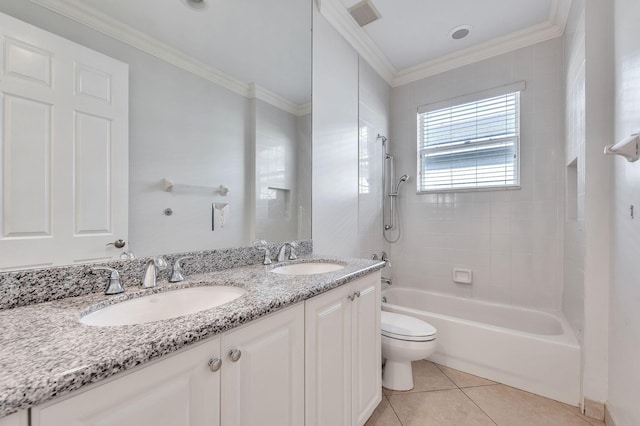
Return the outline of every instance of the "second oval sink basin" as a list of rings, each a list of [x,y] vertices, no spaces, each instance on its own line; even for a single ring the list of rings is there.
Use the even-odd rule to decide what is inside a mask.
[[[280,274],[297,275],[309,275],[332,272],[344,269],[344,265],[336,263],[320,262],[305,262],[303,263],[298,263],[279,266],[272,269],[271,272]]]
[[[111,326],[141,324],[178,317],[208,309],[233,301],[246,293],[245,289],[233,286],[205,286],[201,287],[192,287],[152,294],[114,304],[98,310],[80,318],[81,323],[93,326]]]

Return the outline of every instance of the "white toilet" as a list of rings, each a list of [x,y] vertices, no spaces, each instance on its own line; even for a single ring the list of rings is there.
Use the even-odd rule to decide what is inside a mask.
[[[391,312],[381,311],[381,324],[382,358],[387,360],[384,365],[382,383],[383,387],[393,390],[409,390],[414,388],[411,362],[425,358],[431,355],[436,349],[436,338],[437,330],[429,324],[416,318]]]

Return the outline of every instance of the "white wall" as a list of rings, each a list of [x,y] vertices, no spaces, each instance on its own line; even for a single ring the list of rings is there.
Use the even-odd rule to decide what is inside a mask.
[[[298,152],[297,150],[298,161],[297,165],[298,209],[298,239],[312,239],[312,193],[310,189],[312,188],[312,133],[312,114],[307,114],[297,118]]]
[[[585,73],[585,25],[584,0],[575,0],[572,4],[571,13],[565,34],[565,162],[565,200],[566,206],[564,224],[564,279],[562,309],[578,338],[582,344],[584,325],[584,258],[585,254],[584,223],[585,173]]]
[[[589,0],[573,1],[571,15],[565,39],[566,112],[565,116],[566,152],[565,163],[566,167],[567,214],[565,220],[565,281],[563,293],[563,310],[582,344],[582,392],[585,399],[602,403],[607,400],[608,350],[606,343],[609,331],[608,317],[609,281],[609,217],[610,159],[602,155],[602,146],[612,138],[612,123],[613,60],[612,53],[612,3]],[[599,418],[604,414],[597,405],[585,403],[586,413]],[[577,168],[568,167],[575,163]]]
[[[629,214],[630,204],[640,209],[640,162],[630,163],[621,158],[609,159],[613,163],[611,249],[611,272],[609,354],[609,395],[607,405],[618,426],[640,425],[640,405],[638,401],[640,377],[640,289],[638,266],[640,251],[640,215],[632,219]],[[636,0],[615,0],[615,140],[619,140],[640,129],[640,40],[636,24],[640,21],[640,3]]]
[[[247,209],[245,167],[248,139],[249,103],[247,99],[187,72],[27,1],[17,0],[3,0],[0,4],[0,11],[98,51],[129,64],[130,74],[130,105],[129,230],[130,248],[138,255],[145,255],[243,245],[249,241],[249,222],[251,213]],[[218,186],[223,183],[231,189],[229,197],[219,197],[211,191],[205,193],[196,190],[171,193],[163,192],[161,180],[167,176],[179,184]],[[230,215],[224,230],[211,232],[211,202],[230,202]],[[175,213],[169,217],[162,213],[169,206]]]
[[[400,202],[404,233],[400,242],[392,246],[394,285],[415,287],[467,297],[554,310],[561,310],[562,280],[562,224],[563,210],[562,171],[564,152],[562,140],[563,124],[562,37],[551,40],[392,89],[391,142],[397,159],[396,174],[408,173],[412,179],[401,189]],[[525,80],[528,86],[521,96],[521,190],[416,195],[416,106],[515,82]],[[452,282],[451,276],[454,265],[473,269],[474,281],[472,286],[457,285]]]
[[[382,232],[382,198],[383,194],[382,177],[382,142],[376,138],[378,134],[389,136],[390,87],[373,69],[366,61],[359,59],[359,153],[360,157],[359,178],[359,257],[368,258],[374,253],[378,254],[383,250],[388,249],[383,239]]]
[[[288,241],[298,239],[298,219],[299,203],[298,198],[299,192],[298,165],[303,159],[299,157],[299,145],[309,143],[299,139],[298,122],[298,117],[259,100],[254,100],[255,110],[255,141],[256,199],[255,203],[256,221],[255,235],[257,239],[272,241]],[[308,161],[307,168],[312,164]]]
[[[584,287],[585,309],[585,321],[583,343],[583,398],[601,403],[607,400],[607,383],[608,351],[605,343],[608,337],[609,293],[609,231],[610,159],[603,155],[603,141],[611,140],[613,115],[613,51],[612,29],[613,9],[612,3],[599,0],[586,0],[585,7],[585,158],[584,162],[585,176],[584,218],[585,234]],[[599,417],[604,414],[601,410],[594,413],[589,405],[585,404],[586,413]]]
[[[352,257],[358,256],[358,55],[353,49],[333,28],[319,12],[314,1],[313,22],[313,95],[312,101],[313,119],[312,127],[313,143],[312,191],[312,206],[313,210],[312,233],[314,241],[314,253],[319,254]]]

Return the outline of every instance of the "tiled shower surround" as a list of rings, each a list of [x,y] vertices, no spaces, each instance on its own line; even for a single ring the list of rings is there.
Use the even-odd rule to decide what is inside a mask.
[[[396,174],[408,173],[412,178],[401,190],[398,198],[403,232],[401,240],[392,246],[390,255],[393,262],[394,284],[494,302],[560,311],[562,307],[562,279],[563,157],[562,136],[563,122],[562,39],[553,39],[394,88],[391,97],[391,139],[396,162]],[[526,81],[526,89],[521,93],[520,142],[520,189],[514,190],[416,194],[416,110],[419,106],[512,83]],[[471,286],[452,283],[451,274],[454,267],[473,269],[473,282]]]

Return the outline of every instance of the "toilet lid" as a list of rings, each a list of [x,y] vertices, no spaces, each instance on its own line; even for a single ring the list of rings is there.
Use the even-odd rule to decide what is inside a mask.
[[[381,313],[381,331],[383,336],[404,340],[417,341],[424,341],[435,340],[437,331],[436,328],[426,322],[416,318],[405,315],[383,311]]]

